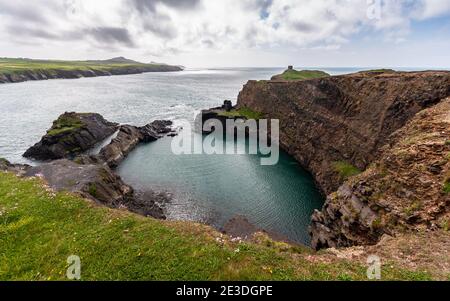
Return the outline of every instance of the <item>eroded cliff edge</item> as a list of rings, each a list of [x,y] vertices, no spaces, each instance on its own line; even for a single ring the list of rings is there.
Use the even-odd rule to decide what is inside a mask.
[[[249,108],[269,118],[280,119],[280,145],[314,175],[319,186],[328,197],[323,210],[315,213],[312,219],[311,231],[314,248],[339,247],[377,243],[383,235],[410,229],[444,227],[448,221],[449,196],[445,189],[448,178],[448,160],[446,152],[450,152],[449,146],[448,101],[446,97],[450,96],[450,72],[429,71],[425,72],[412,72],[360,73],[301,81],[249,81],[238,96],[238,108]],[[412,161],[403,161],[402,156],[411,157]],[[365,172],[358,176],[352,177],[358,170]],[[433,140],[425,139],[431,131]],[[407,148],[407,141],[417,150]],[[381,166],[374,175],[374,166]]]

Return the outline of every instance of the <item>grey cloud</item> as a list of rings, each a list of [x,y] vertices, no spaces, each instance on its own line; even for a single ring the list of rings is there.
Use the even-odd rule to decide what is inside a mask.
[[[82,40],[88,37],[93,38],[97,43],[107,45],[109,46],[122,45],[129,47],[134,47],[135,43],[127,29],[118,27],[106,27],[84,28],[78,30],[55,32],[51,32],[46,30],[33,27],[13,25],[6,27],[6,29],[10,36],[17,40],[31,39],[41,39],[59,41],[75,41]]]
[[[35,7],[31,6],[26,6],[8,3],[0,2],[0,15],[13,17],[13,18],[22,22],[31,22],[44,24],[47,23],[47,19],[46,19],[41,11]]]
[[[193,9],[199,5],[200,1],[201,0],[132,0],[132,3],[138,11],[143,12],[149,11],[154,12],[157,4],[162,4],[172,8],[179,9]]]
[[[26,27],[16,26],[17,25],[7,26],[7,32],[11,35],[16,38],[21,38],[25,37],[30,38],[28,37],[43,39],[48,39],[52,40],[60,38],[59,37],[59,36],[53,33],[51,33],[42,29]]]
[[[156,35],[163,38],[170,39],[177,37],[178,33],[175,27],[173,26],[169,23],[147,21],[145,22],[144,23],[144,29],[152,32]]]
[[[128,30],[124,28],[116,27],[98,27],[85,30],[86,34],[92,37],[97,41],[101,43],[111,44],[121,44],[130,47],[134,47],[135,43],[132,38]]]
[[[211,39],[205,39],[207,40],[203,40],[200,42],[204,45],[209,48],[212,48],[216,45],[215,44]]]
[[[299,21],[298,21],[293,24],[293,28],[298,31],[305,33],[313,32],[315,30],[315,26],[314,26],[311,24],[305,22]]]

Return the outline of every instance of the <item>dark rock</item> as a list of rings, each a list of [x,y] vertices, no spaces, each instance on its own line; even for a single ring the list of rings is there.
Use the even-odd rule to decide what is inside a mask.
[[[228,100],[225,100],[223,105],[222,108],[224,110],[228,112],[230,112],[233,108],[232,101]]]
[[[165,202],[169,201],[169,196],[152,192],[140,193],[135,193],[132,187],[128,185],[106,165],[102,164],[78,164],[72,161],[66,159],[62,159],[47,163],[34,167],[28,167],[23,176],[37,176],[43,178],[51,188],[57,191],[67,191],[79,194],[111,208],[123,208],[145,216],[149,216],[161,219],[165,219],[163,206]]]
[[[106,146],[102,149],[97,157],[97,159],[102,161],[112,168],[117,167],[136,146],[140,143],[146,143],[155,141],[163,136],[163,135],[171,132],[172,121],[155,121],[145,126],[141,127],[126,125],[120,126],[117,136],[112,140],[110,144]]]
[[[3,158],[0,158],[0,171],[3,171],[12,172],[18,175],[23,175],[30,166],[29,165],[19,164],[13,164],[11,163],[7,160]]]
[[[58,118],[54,123],[52,127],[41,140],[41,141],[26,151],[24,157],[40,160],[53,160],[65,158],[71,158],[84,152],[114,133],[117,129],[118,125],[107,121],[100,115],[95,113],[75,113],[65,113]]]

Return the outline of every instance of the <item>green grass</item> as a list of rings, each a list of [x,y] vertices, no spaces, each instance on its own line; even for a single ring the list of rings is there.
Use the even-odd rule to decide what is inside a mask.
[[[333,166],[336,172],[338,172],[340,176],[344,179],[348,179],[350,177],[360,174],[362,171],[358,169],[358,168],[347,162],[343,161],[333,162]]]
[[[349,261],[339,260],[327,263],[310,261],[305,258],[313,252],[307,250],[268,240],[258,244],[232,242],[228,239],[222,240],[220,234],[207,226],[184,222],[166,222],[143,217],[121,210],[108,209],[67,193],[55,193],[45,188],[39,179],[21,179],[10,173],[0,172],[0,280],[66,280],[67,258],[74,254],[81,258],[81,280],[295,280],[366,280],[366,267]],[[390,264],[383,269],[383,279],[423,279],[428,275],[402,270]]]
[[[0,75],[6,75],[21,74],[27,72],[47,72],[51,74],[55,74],[59,71],[103,71],[110,72],[116,70],[124,69],[133,67],[136,68],[153,68],[157,70],[166,66],[167,65],[155,64],[146,64],[135,62],[136,63],[126,62],[102,61],[70,61],[48,60],[39,60],[7,58],[0,58]]]
[[[300,71],[294,70],[287,70],[282,74],[274,77],[274,79],[281,79],[289,81],[314,79],[326,77],[331,76],[327,73],[322,71],[312,70],[304,70]]]
[[[248,108],[244,107],[237,110],[232,110],[229,112],[224,111],[219,114],[221,116],[229,117],[230,118],[243,117],[250,120],[255,119],[253,120],[258,120],[263,118],[264,116],[262,113],[254,111]]]
[[[51,129],[47,131],[47,135],[52,136],[54,136],[63,133],[72,131],[76,129],[83,128],[84,124],[79,118],[66,115],[62,115],[54,122]]]
[[[448,145],[446,146],[450,145],[450,140],[446,140],[445,143],[445,145]]]
[[[392,69],[374,69],[372,70],[363,71],[363,72],[376,73],[391,73],[396,71]]]
[[[445,183],[444,182],[443,190],[445,194],[450,194],[450,179],[447,179]]]

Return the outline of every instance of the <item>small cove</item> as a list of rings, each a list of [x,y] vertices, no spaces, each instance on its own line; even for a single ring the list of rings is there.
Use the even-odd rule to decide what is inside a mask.
[[[131,153],[117,170],[127,183],[138,188],[169,192],[175,200],[167,206],[169,219],[191,220],[210,224],[219,228],[230,219],[238,215],[244,216],[257,227],[277,233],[293,241],[305,244],[309,243],[308,229],[311,213],[322,206],[323,198],[316,189],[312,177],[298,165],[293,158],[282,152],[279,163],[274,166],[261,166],[259,155],[174,155],[170,148],[172,138],[167,137],[156,142],[140,146]],[[37,142],[58,116],[67,111],[101,113],[106,119],[124,124],[143,125],[157,119],[170,119],[178,126],[182,120],[191,120],[200,110],[220,105],[224,99],[236,100],[238,92],[249,79],[267,79],[283,70],[283,68],[241,68],[232,69],[190,70],[178,73],[150,73],[135,75],[91,78],[72,80],[52,80],[0,85],[0,99],[3,114],[0,120],[0,156],[17,163],[40,164],[21,157],[26,149]],[[355,71],[345,69],[325,70],[330,73],[337,74]]]

